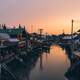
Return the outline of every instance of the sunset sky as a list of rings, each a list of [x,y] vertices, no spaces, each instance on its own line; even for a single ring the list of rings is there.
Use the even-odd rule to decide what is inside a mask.
[[[4,23],[8,25],[13,25],[11,26],[16,25],[16,27],[19,23],[26,26],[26,29],[28,29],[28,31],[34,31],[38,32],[39,27],[44,29],[44,33],[48,32],[49,33],[57,34],[62,33],[63,29],[65,31],[63,32],[70,33],[71,25],[71,19],[74,19],[75,20],[74,25],[74,30],[75,32],[78,28],[79,30],[80,18],[80,0],[0,0],[0,22],[1,24]]]

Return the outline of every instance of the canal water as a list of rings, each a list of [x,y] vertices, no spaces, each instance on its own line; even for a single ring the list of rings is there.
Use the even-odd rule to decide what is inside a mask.
[[[36,66],[35,65],[34,70],[33,68],[29,76],[30,80],[67,80],[64,75],[65,75],[66,72],[69,67],[70,63],[67,57],[67,55],[66,51],[61,48],[61,47],[57,45],[53,45],[55,46],[52,46],[49,53],[43,53],[39,58],[37,61]]]
[[[70,66],[70,62],[67,56],[67,54],[64,48],[63,50],[60,46],[56,45],[54,45],[50,47],[50,51],[49,49],[48,51],[41,54],[34,56],[36,55],[31,55],[28,57],[26,57],[25,62],[22,64],[17,61],[16,60],[16,64],[14,60],[12,63],[8,64],[8,66],[11,72],[13,72],[14,76],[15,74],[16,76],[19,80],[68,80],[65,76],[65,74]],[[9,66],[12,65],[12,67]]]

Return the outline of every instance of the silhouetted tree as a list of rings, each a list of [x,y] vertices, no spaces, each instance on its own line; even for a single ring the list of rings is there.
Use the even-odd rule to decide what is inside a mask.
[[[12,28],[15,29],[15,26]]]
[[[4,23],[3,28],[4,29],[6,29],[6,25]]]
[[[24,25],[24,29],[25,31],[25,27]]]
[[[19,24],[19,30],[21,28],[21,24]]]
[[[0,25],[0,30],[2,27],[0,23]]]

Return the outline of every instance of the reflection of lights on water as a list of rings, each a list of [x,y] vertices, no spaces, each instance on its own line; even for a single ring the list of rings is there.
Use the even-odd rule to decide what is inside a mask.
[[[42,72],[43,68],[43,55],[41,53],[40,58],[40,69]]]

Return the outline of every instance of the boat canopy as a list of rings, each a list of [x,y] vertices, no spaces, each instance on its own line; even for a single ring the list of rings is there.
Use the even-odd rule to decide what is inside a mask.
[[[11,38],[10,37],[8,34],[4,33],[0,33],[0,40],[3,40]]]
[[[13,42],[18,42],[20,41],[16,38],[12,39],[14,38],[10,38],[9,40],[8,38],[8,41]]]

